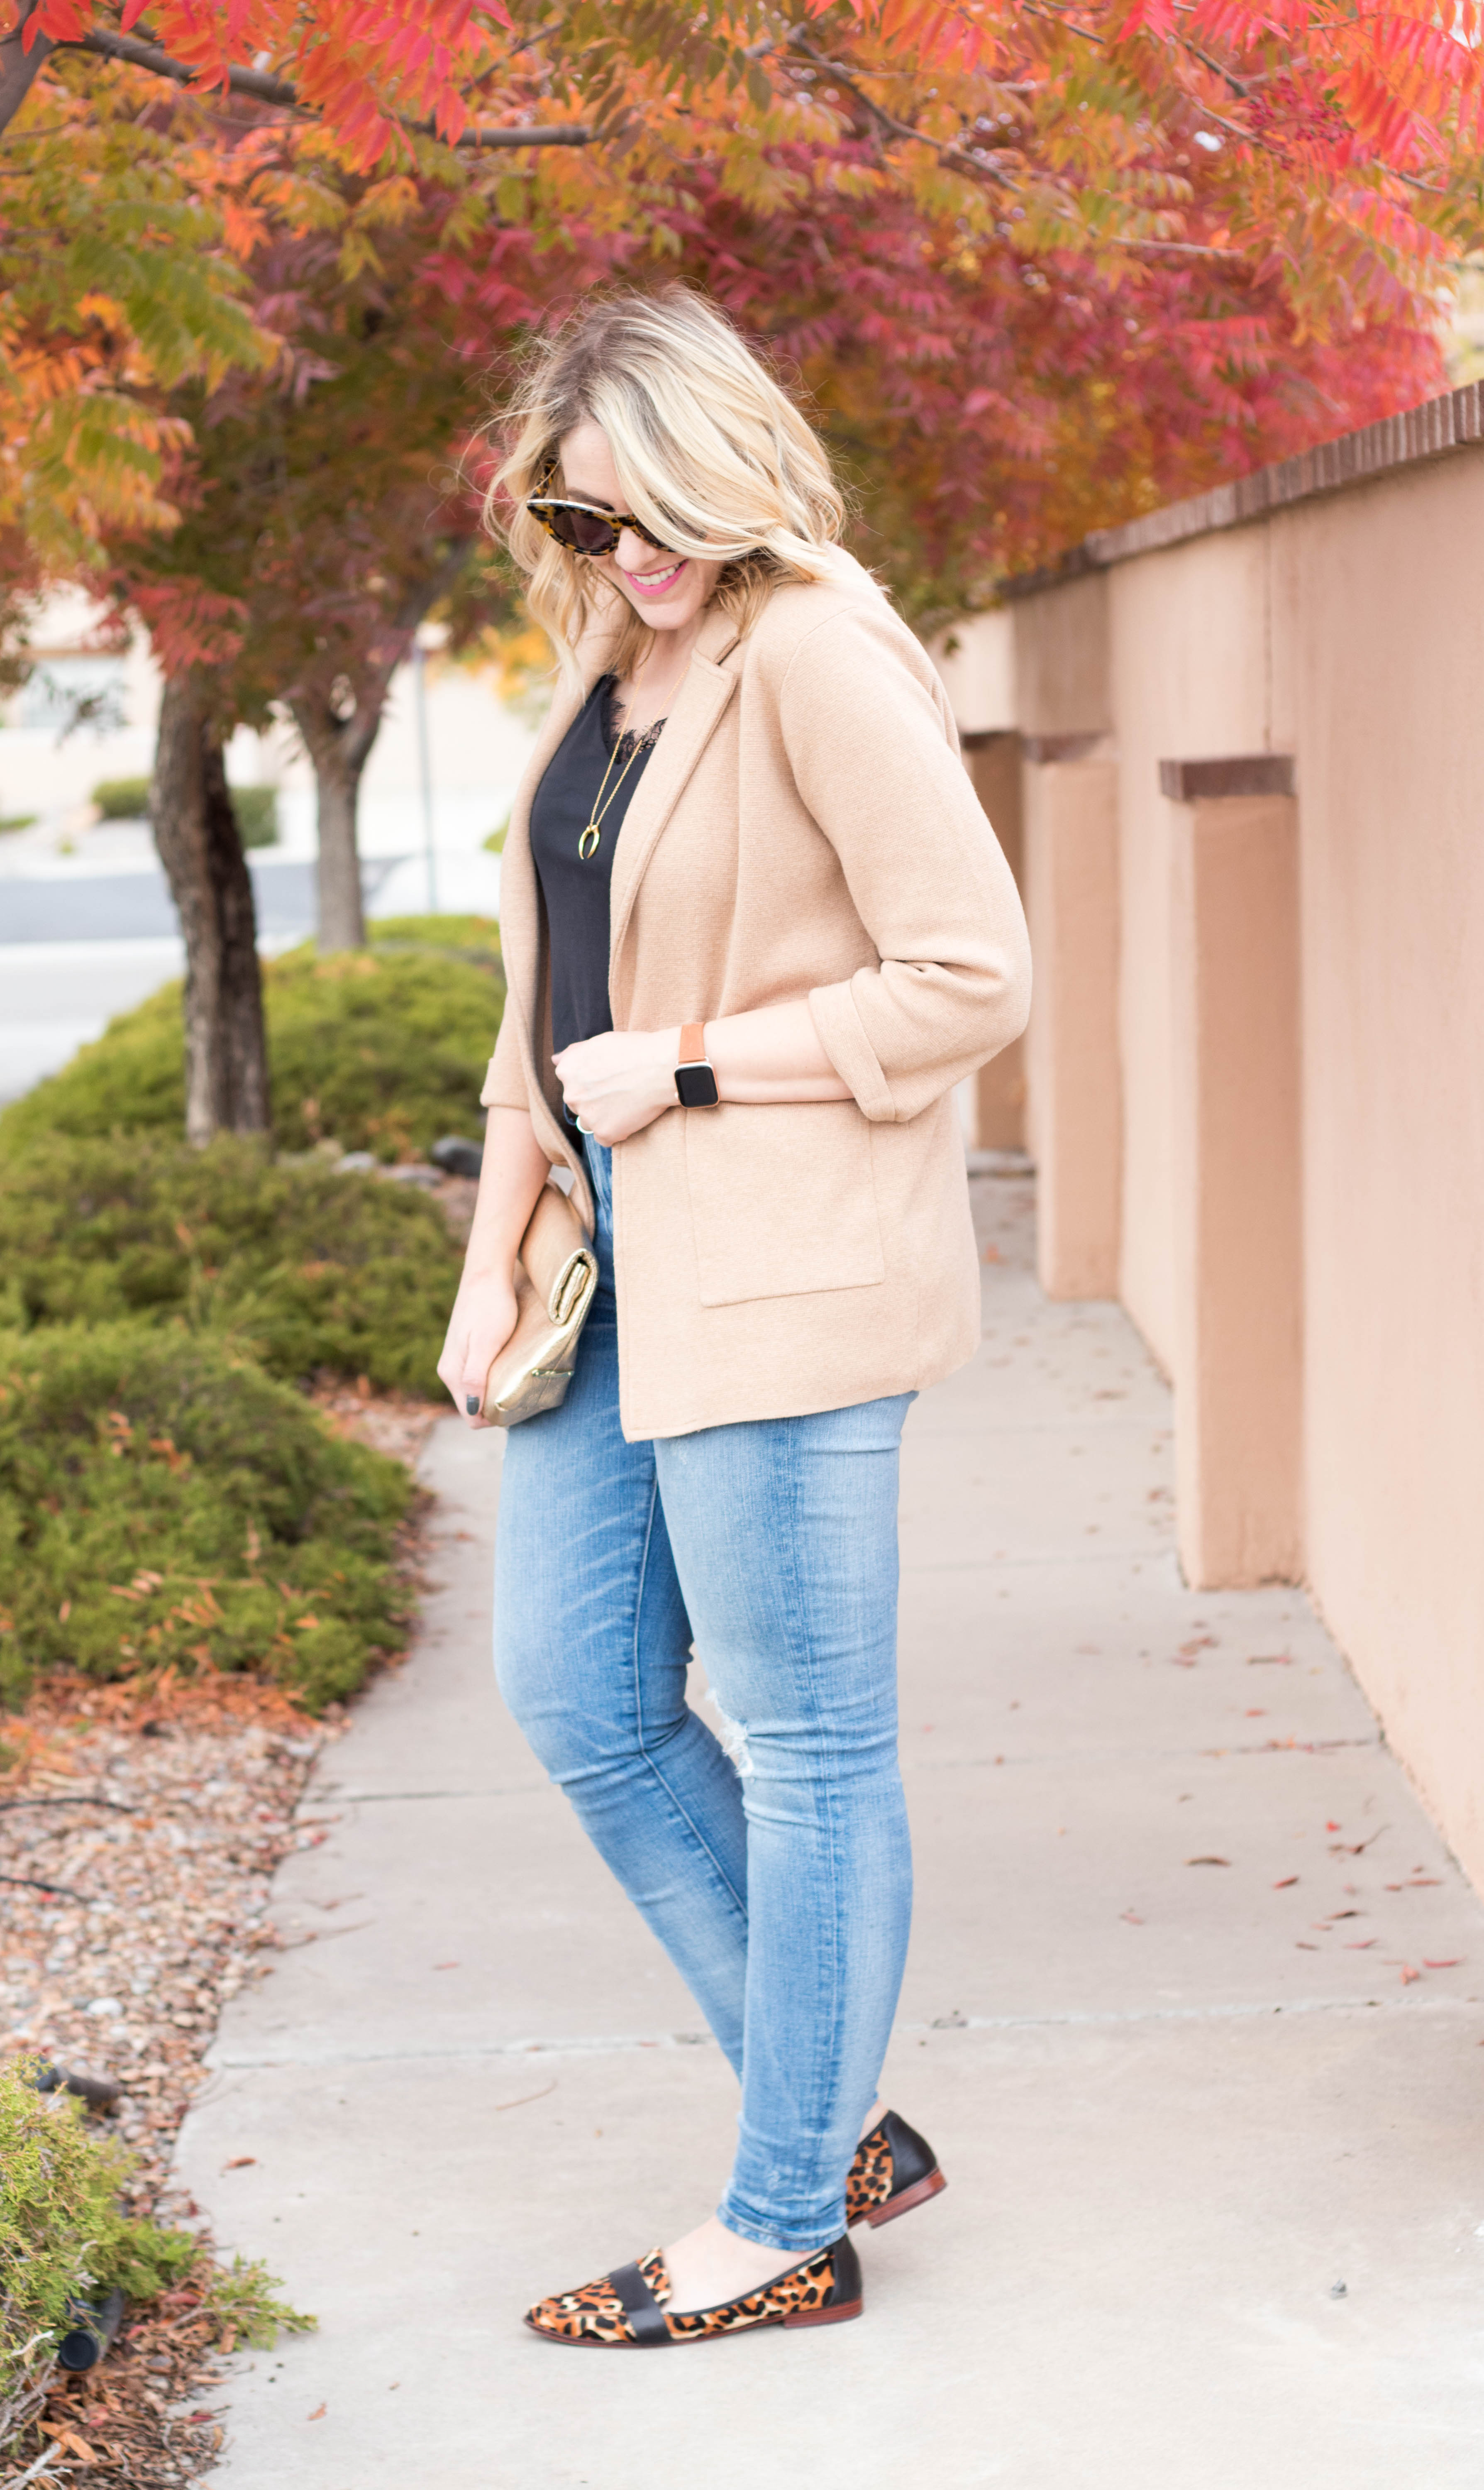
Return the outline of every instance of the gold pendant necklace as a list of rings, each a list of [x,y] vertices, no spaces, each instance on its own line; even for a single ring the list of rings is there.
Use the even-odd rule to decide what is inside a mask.
[[[605,804],[604,797],[622,738],[620,735],[609,759],[588,824],[580,836],[578,849],[579,858],[585,862],[590,860],[597,852],[601,839],[601,826],[607,811],[615,799],[631,768],[642,750],[647,748],[642,738],[639,738]]]
[[[626,730],[635,736],[634,746],[610,795],[607,787],[624,737],[620,732],[610,755],[588,822],[579,839],[578,854],[582,862],[589,861],[597,853],[601,840],[603,822],[620,791],[629,772],[642,754],[651,748],[664,723],[662,718],[643,731]]]

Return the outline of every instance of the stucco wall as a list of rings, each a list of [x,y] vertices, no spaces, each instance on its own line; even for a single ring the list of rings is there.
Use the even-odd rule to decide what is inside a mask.
[[[1174,1363],[1170,1055],[1170,806],[1159,794],[1158,764],[1164,758],[1192,759],[1267,750],[1268,743],[1264,616],[1267,563],[1262,531],[1242,531],[1121,566],[1111,574],[1110,664],[1119,779],[1122,940],[1120,1035],[1124,1069],[1125,1180],[1123,1190],[1122,1295],[1166,1372]]]
[[[1298,761],[1302,925],[1307,1567],[1325,1612],[1470,1871],[1484,1883],[1484,607],[1478,580],[1484,535],[1484,454],[1472,454],[1274,522],[1274,673]]]
[[[1118,768],[1120,954],[1118,1014],[1124,1148],[1119,1264],[1124,1301],[1179,1386],[1183,1277],[1177,1257],[1171,903],[1176,806],[1159,789],[1160,762],[1292,752],[1297,771],[1301,1000],[1302,1565],[1312,1590],[1437,1816],[1475,1879],[1484,1884],[1484,448],[1477,447],[1128,559],[1015,605],[1022,729],[1053,734],[1105,723],[1071,711],[1103,706]]]

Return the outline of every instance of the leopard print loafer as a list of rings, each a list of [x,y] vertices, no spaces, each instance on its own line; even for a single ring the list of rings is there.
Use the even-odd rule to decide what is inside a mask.
[[[854,2227],[864,2220],[874,2228],[896,2218],[941,2191],[948,2185],[926,2139],[890,2109],[860,2144],[846,2181],[846,2227]]]
[[[758,2290],[701,2310],[671,2315],[666,2305],[672,2292],[663,2254],[658,2249],[582,2288],[544,2300],[526,2312],[523,2323],[549,2341],[593,2348],[648,2348],[709,2339],[765,2326],[794,2328],[838,2323],[863,2314],[863,2288],[859,2260],[848,2237],[842,2237]]]

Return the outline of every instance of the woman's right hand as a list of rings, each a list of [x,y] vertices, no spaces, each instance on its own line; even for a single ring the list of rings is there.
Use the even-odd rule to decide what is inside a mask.
[[[497,1268],[475,1274],[467,1271],[461,1283],[437,1372],[453,1398],[457,1410],[472,1430],[490,1425],[483,1413],[483,1398],[490,1368],[515,1329],[517,1310],[513,1274]]]

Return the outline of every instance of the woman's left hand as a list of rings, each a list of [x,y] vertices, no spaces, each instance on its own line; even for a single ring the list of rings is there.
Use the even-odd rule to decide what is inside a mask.
[[[553,1058],[568,1109],[598,1141],[610,1146],[643,1129],[677,1102],[674,1076],[681,1031],[677,1028],[660,1032],[610,1031],[567,1047]]]

